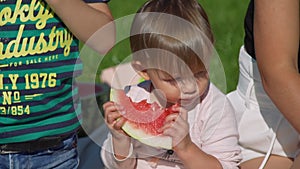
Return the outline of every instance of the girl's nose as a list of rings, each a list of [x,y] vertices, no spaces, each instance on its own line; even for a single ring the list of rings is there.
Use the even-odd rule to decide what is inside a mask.
[[[181,91],[181,93],[186,94],[192,94],[196,92],[197,90],[197,84],[195,80],[188,79],[184,79],[186,80],[183,80],[179,82],[179,86]]]

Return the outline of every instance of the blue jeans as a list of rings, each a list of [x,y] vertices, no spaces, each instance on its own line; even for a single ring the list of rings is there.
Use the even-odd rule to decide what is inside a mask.
[[[63,141],[63,145],[61,147],[53,148],[46,150],[34,153],[28,154],[24,153],[12,154],[6,153],[8,154],[0,154],[0,169],[75,169],[78,167],[79,163],[79,159],[77,149],[77,136],[75,135]]]

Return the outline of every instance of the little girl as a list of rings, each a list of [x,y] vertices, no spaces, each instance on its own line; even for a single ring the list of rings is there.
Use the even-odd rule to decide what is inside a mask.
[[[120,113],[115,103],[111,101],[104,104],[105,117],[110,133],[103,145],[101,154],[103,161],[107,168],[131,169],[135,168],[142,169],[148,169],[155,168],[159,169],[178,168],[201,169],[237,169],[238,163],[241,159],[235,118],[233,109],[225,95],[210,82],[208,70],[210,57],[213,52],[213,37],[207,17],[202,7],[194,0],[150,0],[141,7],[134,19],[131,31],[130,43],[133,54],[132,67],[146,80],[139,84],[126,87],[127,96],[136,101],[146,99],[150,102],[152,93],[156,96],[158,103],[165,107],[171,107],[174,112],[167,117],[161,130],[163,134],[172,138],[172,150],[152,147],[144,144],[128,136],[121,128],[126,120]],[[176,104],[181,107],[174,106]]]

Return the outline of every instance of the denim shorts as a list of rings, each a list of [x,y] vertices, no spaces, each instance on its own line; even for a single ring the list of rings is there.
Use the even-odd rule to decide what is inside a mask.
[[[264,90],[256,61],[245,51],[243,46],[240,51],[239,62],[239,68],[240,68],[238,85],[236,90],[228,94],[228,97],[232,103],[233,107],[235,108],[238,125],[239,135],[240,135],[239,142],[241,146],[243,158],[243,162],[257,157],[264,157],[269,152],[281,156],[292,158],[298,157],[300,150],[300,138],[297,132],[283,116],[273,103]]]
[[[0,154],[0,169],[76,169],[79,164],[79,159],[77,149],[77,135],[72,135],[64,140],[61,146],[33,153],[12,153]]]

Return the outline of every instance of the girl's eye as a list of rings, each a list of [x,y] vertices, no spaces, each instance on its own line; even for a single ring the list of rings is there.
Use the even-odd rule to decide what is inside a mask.
[[[174,79],[165,79],[164,81],[172,85],[176,85],[177,83],[178,82]]]

